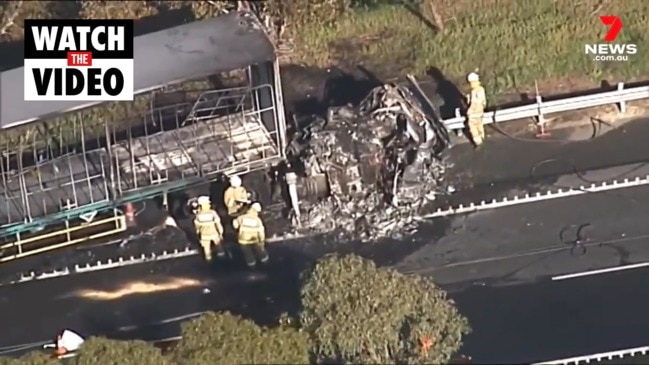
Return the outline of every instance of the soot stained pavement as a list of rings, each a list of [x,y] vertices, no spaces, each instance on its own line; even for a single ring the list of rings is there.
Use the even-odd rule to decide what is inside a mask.
[[[194,312],[200,301],[200,296],[188,295],[196,291],[200,292],[201,287],[175,291],[171,296],[166,292],[143,295],[135,295],[111,301],[93,301],[76,297],[77,292],[81,290],[92,290],[115,291],[131,282],[138,281],[154,282],[161,279],[179,277],[204,279],[203,266],[189,259],[159,264],[148,264],[129,267],[125,269],[85,274],[62,278],[0,287],[0,310],[2,314],[3,331],[0,335],[0,348],[26,343],[50,340],[61,328],[72,328],[84,334],[92,334],[107,333],[114,337],[119,337],[118,327],[143,324],[176,315]]]
[[[451,217],[450,228],[444,237],[421,248],[400,262],[396,267],[403,271],[431,274],[439,284],[462,287],[469,285],[504,285],[541,279],[546,276],[557,275],[649,261],[649,227],[644,223],[649,213],[649,185],[624,189],[585,194],[566,198],[514,206]],[[582,236],[585,252],[572,244],[577,238],[577,229],[583,225]]]
[[[117,269],[44,280],[0,287],[0,310],[3,314],[3,325],[8,329],[0,334],[0,348],[45,340],[62,327],[78,329],[83,334],[105,335],[117,339],[140,338],[149,340],[178,335],[180,319],[173,318],[207,310],[219,311],[228,310],[264,324],[272,324],[282,312],[295,313],[299,305],[299,274],[316,259],[329,252],[354,252],[374,260],[381,265],[393,265],[431,240],[436,239],[434,235],[445,231],[445,220],[441,219],[408,240],[399,242],[389,241],[373,244],[344,244],[316,242],[303,240],[270,244],[268,248],[271,258],[270,264],[253,275],[243,268],[243,261],[235,256],[234,262],[218,264],[209,270],[198,256],[181,259],[125,267]],[[153,283],[172,278],[195,279],[204,282],[202,286],[164,292],[132,295],[109,301],[95,301],[73,296],[81,290],[114,291],[136,281]],[[119,327],[137,326],[127,331],[119,331]],[[204,293],[202,288],[208,288],[210,293]],[[15,356],[21,352],[11,352]]]
[[[456,145],[451,151],[451,161],[455,164],[449,171],[448,180],[463,193],[451,195],[444,203],[452,205],[465,204],[482,200],[489,200],[507,195],[542,191],[555,184],[560,176],[571,174],[579,176],[588,171],[595,170],[604,170],[624,165],[633,165],[639,169],[644,168],[649,162],[649,154],[645,136],[649,134],[649,124],[647,119],[637,119],[615,127],[602,126],[601,130],[594,139],[571,140],[558,135],[570,134],[570,131],[557,132],[553,140],[539,140],[530,135],[511,138],[491,129],[491,136],[480,150],[476,151],[467,143]],[[648,170],[640,171],[631,169],[590,178],[584,176],[576,185],[589,185],[596,182],[640,176]],[[582,132],[590,130],[590,126],[579,127]]]
[[[211,310],[229,310],[237,314],[250,315],[250,311],[264,315],[255,317],[260,321],[270,321],[281,313],[274,310],[290,311],[291,302],[280,302],[286,298],[290,301],[296,298],[296,286],[292,281],[297,277],[283,274],[272,265],[256,273],[251,273],[239,267],[218,268],[208,269],[197,256],[172,261],[139,265],[103,272],[99,272],[9,286],[0,287],[0,309],[2,316],[3,330],[0,336],[0,349],[22,344],[48,340],[62,328],[72,328],[85,335],[104,335],[119,339],[137,338],[152,340],[179,335],[179,323],[189,315]],[[128,295],[112,300],[98,300],[83,298],[80,294],[85,290],[115,292],[137,282],[149,284],[162,284],[174,279],[191,280],[197,284],[173,290]],[[281,260],[276,260],[275,265],[288,265]],[[270,280],[267,272],[271,272],[275,275]],[[288,290],[292,296],[286,296]]]
[[[293,251],[287,252],[275,246],[271,252],[274,262],[254,276],[236,265],[210,271],[195,257],[160,263],[140,265],[121,269],[4,287],[0,287],[0,305],[5,330],[0,335],[0,348],[19,344],[45,340],[62,327],[74,328],[85,334],[104,334],[117,339],[138,338],[149,340],[178,335],[180,321],[191,315],[210,310],[229,310],[268,324],[281,312],[297,309],[298,293],[297,273],[304,267],[300,263],[310,260]],[[629,271],[558,281],[538,277],[531,281],[518,280],[517,285],[477,285],[461,288],[451,283],[442,286],[450,291],[450,297],[455,300],[461,312],[469,318],[474,332],[466,338],[464,352],[473,356],[476,363],[526,363],[644,345],[649,342],[645,329],[649,323],[644,318],[649,299],[645,283],[649,276],[648,268]],[[129,296],[111,301],[95,301],[74,297],[74,293],[86,289],[110,291],[134,281],[157,282],[166,278],[186,278],[201,281],[203,285],[165,292]],[[438,272],[427,272],[432,278],[444,277]],[[588,253],[576,260],[590,257],[594,249],[589,247]],[[561,273],[579,271],[562,266]],[[635,262],[637,256],[632,253],[627,262]],[[507,268],[508,262],[495,264]],[[376,257],[388,264],[386,257]]]
[[[403,271],[415,271],[431,276],[444,287],[469,319],[474,331],[466,340],[465,351],[479,363],[524,363],[645,345],[649,340],[644,330],[649,323],[642,320],[649,299],[644,284],[648,274],[646,269],[551,282],[550,276],[646,261],[649,257],[649,229],[642,223],[648,209],[649,187],[638,187],[616,191],[587,194],[576,197],[517,206],[455,217],[445,222],[447,235],[435,241],[420,236],[445,227],[426,227],[410,243],[389,243],[389,248],[379,247],[364,252],[383,264],[392,264]],[[245,315],[259,318],[259,313],[268,314],[267,321],[281,312],[294,310],[297,305],[297,274],[307,262],[327,251],[323,250],[311,257],[300,256],[306,247],[272,245],[271,253],[275,261],[258,281],[238,267],[209,272],[197,257],[44,281],[0,288],[0,306],[8,329],[0,337],[0,347],[45,339],[62,326],[69,326],[91,334],[108,334],[113,337],[151,339],[176,335],[180,321],[173,318],[207,310],[232,310]],[[196,278],[205,282],[203,286],[145,295],[136,295],[108,302],[96,302],[68,295],[80,289],[114,289],[134,280],[154,281],[164,277]],[[559,233],[565,226],[590,223],[583,236],[590,240],[584,255],[571,255],[570,246],[560,243]],[[119,327],[140,326],[128,331],[118,331]],[[565,232],[567,239],[574,239],[574,230]],[[203,287],[209,288],[211,293],[203,294]],[[400,258],[408,250],[411,254]]]

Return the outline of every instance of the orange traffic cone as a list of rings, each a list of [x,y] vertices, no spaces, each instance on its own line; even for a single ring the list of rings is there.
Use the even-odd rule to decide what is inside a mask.
[[[132,227],[136,226],[135,217],[135,211],[134,207],[132,203],[126,203],[124,207],[124,215],[125,213],[126,223],[127,227]]]

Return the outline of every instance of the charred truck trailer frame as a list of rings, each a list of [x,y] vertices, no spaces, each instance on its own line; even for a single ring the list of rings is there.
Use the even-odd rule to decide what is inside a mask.
[[[98,103],[7,101],[10,93],[22,95],[22,67],[0,74],[2,104],[0,127],[5,130],[0,136],[1,149],[0,180],[0,263],[9,261],[125,231],[133,204],[198,185],[224,174],[242,174],[277,164],[285,159],[285,121],[278,66],[274,48],[258,19],[250,12],[234,12],[208,20],[195,22],[135,38],[135,92],[140,95],[148,93],[149,98],[138,99],[148,111],[136,118],[120,121],[94,116],[92,111],[69,116],[74,111],[95,107]],[[194,92],[165,92],[168,86],[230,72],[237,69],[241,86]],[[44,123],[43,119],[67,116],[64,121]]]
[[[76,116],[54,125],[43,120],[97,105],[68,102],[54,102],[38,105],[28,102],[1,111],[1,127],[5,129],[0,168],[0,263],[30,256],[125,231],[133,211],[125,208],[135,203],[189,189],[224,176],[239,175],[261,170],[270,172],[281,185],[296,228],[319,231],[346,228],[347,232],[362,232],[369,238],[377,227],[399,228],[389,220],[433,198],[443,171],[441,155],[448,145],[448,133],[414,79],[409,78],[410,86],[386,85],[375,89],[361,105],[330,109],[327,118],[310,118],[306,124],[292,123],[287,131],[278,63],[273,45],[259,20],[250,12],[234,12],[219,17],[137,37],[135,43],[136,93],[141,94],[155,92],[149,99],[149,111],[139,117],[118,123],[100,118]],[[193,93],[168,93],[163,89],[168,86],[234,70],[243,71],[243,86]],[[1,73],[0,84],[3,99],[7,90],[20,91],[24,71],[20,68]],[[338,223],[326,224],[311,214],[318,209],[340,219]],[[165,60],[152,65],[151,59]]]

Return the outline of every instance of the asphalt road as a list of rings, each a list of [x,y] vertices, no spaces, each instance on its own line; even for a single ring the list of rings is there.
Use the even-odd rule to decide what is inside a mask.
[[[478,362],[515,362],[551,359],[648,344],[649,340],[639,329],[647,326],[643,319],[646,305],[642,284],[644,270],[556,282],[549,281],[549,276],[647,260],[649,252],[640,236],[649,232],[645,221],[649,188],[635,188],[489,211],[426,223],[416,237],[402,242],[388,242],[381,246],[345,247],[347,251],[360,251],[385,265],[395,265],[405,272],[417,271],[431,276],[447,289],[471,322],[475,332],[467,338],[466,351]],[[247,315],[264,313],[267,320],[283,311],[295,310],[297,299],[297,274],[307,262],[327,251],[340,250],[335,244],[322,248],[298,242],[277,247],[271,254],[275,262],[261,274],[253,276],[232,267],[209,271],[195,258],[144,265],[0,288],[0,306],[3,330],[0,336],[0,348],[48,339],[62,327],[71,327],[85,334],[108,334],[112,337],[153,339],[178,334],[178,317],[207,310],[230,310]],[[504,138],[493,139],[481,152],[466,151],[467,145],[457,147],[453,179],[463,181],[464,187],[473,189],[471,199],[481,199],[513,189],[531,189],[539,183],[528,172],[540,161],[548,158],[571,160],[571,164],[555,164],[543,173],[544,185],[558,182],[561,175],[574,174],[574,165],[583,170],[639,163],[645,159],[648,124],[636,123],[627,125],[592,141],[575,143],[533,143]],[[114,291],[135,281],[164,282],[175,279],[194,280],[200,284],[164,292],[131,295],[114,300],[102,301],[79,298],[73,294],[83,290]],[[565,225],[591,223],[585,233],[593,242],[619,240],[590,246],[584,256],[573,256],[566,244],[559,242],[559,233]],[[530,253],[541,249],[556,249],[551,253]],[[606,170],[600,178],[610,178],[613,170]],[[467,194],[457,194],[458,199],[466,199]]]
[[[0,335],[0,356],[5,351],[20,345],[41,342],[52,338],[60,329],[70,328],[84,335],[104,335],[119,339],[139,338],[146,340],[155,340],[178,335],[181,321],[211,310],[218,311],[227,310],[246,316],[262,313],[267,316],[255,316],[261,321],[274,319],[283,311],[289,311],[297,298],[297,285],[293,284],[298,276],[282,273],[289,264],[276,257],[275,263],[265,269],[276,274],[271,278],[264,269],[252,274],[238,266],[232,266],[208,269],[197,256],[172,261],[139,265],[103,272],[92,273],[9,286],[0,287],[0,308],[3,329]],[[39,347],[35,346],[6,354],[16,355]]]
[[[451,217],[447,233],[440,239],[422,247],[401,261],[397,267],[404,271],[432,275],[439,284],[461,288],[473,285],[508,285],[538,280],[544,277],[649,261],[649,226],[645,223],[649,213],[649,185],[624,189],[601,192],[514,206]],[[583,248],[573,246],[579,226],[584,226],[582,231]]]
[[[644,172],[648,173],[649,152],[645,136],[649,135],[649,124],[647,119],[638,119],[612,128],[607,125],[598,124],[581,127],[576,133],[571,129],[557,131],[548,139],[538,140],[532,135],[523,134],[514,138],[502,134],[491,127],[487,126],[489,136],[481,149],[476,151],[467,143],[457,145],[453,147],[450,160],[454,165],[449,169],[447,180],[463,192],[449,197],[449,204],[457,204],[497,198],[512,193],[536,192],[556,183],[559,177],[570,174],[579,176],[588,171],[605,169],[608,173],[592,176],[586,176],[580,184],[585,185],[610,178],[623,178]],[[615,171],[608,169],[626,165],[630,167],[627,171]]]
[[[436,242],[424,246],[397,264],[399,270],[428,275],[449,291],[463,313],[468,317],[474,331],[467,339],[465,350],[479,363],[522,363],[563,358],[649,345],[645,309],[649,301],[649,291],[644,281],[649,279],[649,269],[598,275],[561,281],[551,281],[555,276],[649,262],[649,226],[645,223],[649,212],[649,187],[637,187],[616,191],[589,194],[453,217],[446,235]],[[585,251],[573,245],[578,226],[588,224],[582,231]],[[559,236],[564,232],[564,243]]]
[[[646,314],[646,309],[649,304],[649,291],[644,280],[649,280],[649,269],[640,269],[559,281],[547,281],[513,286],[495,287],[476,287],[452,295],[461,310],[469,319],[474,331],[466,340],[464,350],[473,356],[475,363],[528,363],[536,361],[545,361],[643,346],[649,344],[649,319]]]
[[[140,338],[149,340],[176,335],[182,320],[206,310],[230,310],[246,316],[267,314],[267,321],[281,312],[294,310],[297,302],[297,270],[291,269],[296,258],[274,255],[275,263],[255,276],[231,267],[209,271],[196,257],[163,263],[142,265],[101,273],[88,274],[5,287],[0,287],[0,306],[4,331],[0,337],[0,348],[46,340],[61,327],[71,327],[85,334],[106,334],[115,338]],[[646,314],[649,297],[644,281],[649,279],[649,269],[640,269],[553,282],[546,274],[582,271],[580,267],[552,272],[540,272],[530,281],[523,275],[518,281],[486,282],[482,285],[458,286],[453,283],[444,285],[463,313],[469,318],[474,331],[465,341],[465,352],[472,355],[476,363],[526,363],[639,346],[649,343]],[[199,282],[194,286],[144,295],[135,294],[115,300],[95,300],[80,298],[79,293],[85,290],[114,292],[134,281],[163,284],[174,279]],[[505,261],[497,264],[507,271],[518,264]],[[426,273],[436,279],[444,275]],[[631,255],[628,262],[635,262],[636,255]],[[403,266],[410,257],[396,266]],[[590,250],[584,257],[592,255]]]

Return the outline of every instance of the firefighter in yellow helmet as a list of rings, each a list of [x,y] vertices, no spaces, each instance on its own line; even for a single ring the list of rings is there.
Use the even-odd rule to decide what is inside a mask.
[[[225,255],[225,251],[222,244],[223,236],[223,228],[221,220],[216,211],[211,208],[211,203],[208,196],[200,196],[197,201],[199,207],[194,220],[194,224],[205,258],[208,262],[212,260],[212,245],[214,245],[218,257],[222,259]]]
[[[250,203],[248,191],[242,185],[241,178],[235,175],[231,177],[229,181],[230,185],[224,192],[224,202],[227,209],[227,212],[230,217],[234,217],[241,213],[242,208]]]
[[[485,90],[481,84],[479,76],[477,73],[473,72],[466,77],[471,89],[470,93],[466,96],[468,104],[467,117],[468,125],[471,137],[472,140],[476,148],[482,145],[485,138],[485,135],[483,121],[484,111],[486,107],[486,95]]]
[[[250,267],[256,266],[257,261],[264,263],[268,261],[269,257],[265,249],[265,228],[262,221],[259,216],[262,208],[260,203],[254,202],[246,212],[233,220],[233,226],[237,233],[237,238],[247,265]]]

